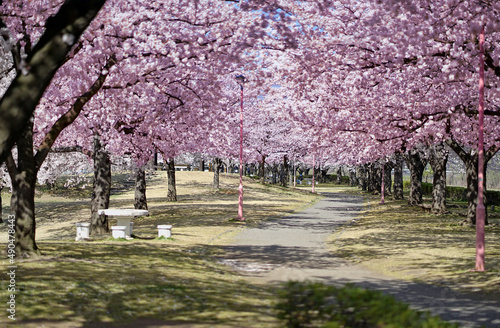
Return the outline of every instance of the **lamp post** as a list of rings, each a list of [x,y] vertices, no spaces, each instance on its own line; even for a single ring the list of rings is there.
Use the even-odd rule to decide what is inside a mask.
[[[381,203],[379,204],[384,205],[385,203],[385,159],[382,164],[382,173],[381,190]]]
[[[315,193],[315,155],[313,155],[313,164],[312,181],[312,193]]]
[[[237,75],[235,78],[240,87],[241,91],[241,97],[240,95],[241,100],[240,113],[240,145],[239,162],[240,160],[239,169],[239,187],[238,192],[239,190],[238,205],[238,215],[237,220],[241,221],[245,221],[245,218],[243,216],[243,185],[242,181],[243,165],[243,85],[247,82],[246,78],[242,75]]]
[[[484,48],[485,36],[484,25],[479,35],[480,57],[480,68],[479,73],[480,77],[479,82],[479,97],[478,120],[479,125],[478,148],[478,204],[476,208],[476,262],[475,271],[485,271],[485,213],[484,198],[483,194],[484,190],[484,141],[483,137],[484,127],[484,54],[485,50]]]

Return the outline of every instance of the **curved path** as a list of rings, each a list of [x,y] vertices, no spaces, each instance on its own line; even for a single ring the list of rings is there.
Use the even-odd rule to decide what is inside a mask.
[[[460,294],[450,289],[423,284],[418,284],[394,279],[372,271],[339,258],[327,250],[325,239],[353,219],[362,208],[362,197],[344,194],[327,193],[324,198],[302,212],[293,214],[283,218],[264,222],[257,228],[247,228],[240,233],[232,245],[223,247],[225,251],[223,262],[244,273],[248,278],[257,283],[272,284],[290,280],[314,280],[337,285],[353,282],[366,288],[376,289],[388,293],[420,310],[428,310],[447,320],[458,322],[464,327],[500,327],[500,303],[495,301],[479,300],[470,295]]]

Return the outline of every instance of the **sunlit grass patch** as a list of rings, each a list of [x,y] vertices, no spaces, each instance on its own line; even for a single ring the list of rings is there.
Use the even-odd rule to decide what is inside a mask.
[[[158,324],[172,323],[197,327],[276,327],[277,323],[271,305],[276,299],[271,291],[244,282],[239,275],[217,262],[215,258],[220,250],[210,246],[228,243],[242,229],[269,218],[283,215],[311,204],[319,196],[259,184],[250,179],[245,179],[244,214],[248,220],[245,224],[229,221],[237,215],[238,193],[238,175],[221,174],[221,190],[215,190],[212,186],[213,173],[199,172],[177,172],[179,202],[166,202],[166,172],[160,172],[149,179],[147,193],[150,216],[134,219],[133,235],[139,237],[132,240],[118,240],[110,238],[111,234],[83,242],[75,242],[75,223],[88,221],[90,216],[89,198],[81,199],[81,191],[41,193],[36,199],[37,213],[37,243],[43,255],[40,260],[19,261],[16,273],[17,292],[16,318],[23,321],[17,327],[82,327],[102,323],[107,326],[118,327],[125,323],[141,326],[141,320],[157,320]],[[127,177],[118,176],[119,184],[111,200],[110,207],[132,208],[134,195]],[[172,238],[158,239],[157,225],[172,224]],[[1,279],[0,298],[8,299],[6,281]],[[1,260],[0,270],[5,273],[7,261]],[[0,318],[0,327],[5,323],[6,316]],[[109,224],[114,225],[116,220],[111,219]],[[6,233],[0,236],[6,238]]]
[[[486,262],[488,271],[483,273],[471,272],[475,265],[475,229],[461,224],[467,205],[452,201],[449,213],[439,216],[428,213],[417,207],[408,206],[406,200],[395,201],[386,198],[386,205],[380,205],[380,197],[370,196],[366,204],[369,209],[356,223],[345,227],[342,232],[331,236],[329,243],[335,254],[349,259],[388,275],[408,280],[428,282],[439,284],[464,291],[482,291],[500,299],[498,292],[500,284],[499,268],[500,264],[500,228],[497,214],[490,216],[491,225],[486,228]]]

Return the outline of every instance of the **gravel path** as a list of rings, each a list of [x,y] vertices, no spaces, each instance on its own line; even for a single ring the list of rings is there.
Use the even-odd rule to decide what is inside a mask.
[[[257,228],[244,229],[238,236],[232,245],[224,247],[227,255],[221,261],[244,273],[253,283],[274,284],[289,280],[314,280],[337,285],[348,283],[353,283],[369,288],[380,290],[393,295],[397,298],[408,303],[420,310],[428,310],[447,320],[458,322],[464,327],[500,327],[500,302],[475,299],[475,295],[464,295],[446,288],[423,284],[417,284],[391,278],[346,261],[333,255],[326,247],[325,239],[335,231],[351,221],[362,208],[362,197],[343,194],[324,194],[325,198],[303,211],[280,219],[264,222]]]

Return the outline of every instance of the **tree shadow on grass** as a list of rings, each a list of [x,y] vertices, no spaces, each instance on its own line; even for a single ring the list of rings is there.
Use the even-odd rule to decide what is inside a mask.
[[[42,245],[49,255],[40,262],[25,262],[18,278],[24,285],[18,296],[20,306],[19,310],[26,324],[56,318],[60,322],[81,322],[80,327],[120,326],[125,327],[133,322],[145,322],[152,321],[164,325],[170,323],[187,325],[191,323],[240,327],[267,326],[267,322],[274,322],[270,308],[271,295],[268,290],[253,286],[243,281],[236,280],[226,267],[216,264],[200,252],[193,252],[188,249],[172,250],[160,245],[136,244],[132,245],[120,244],[86,244],[51,243]]]

